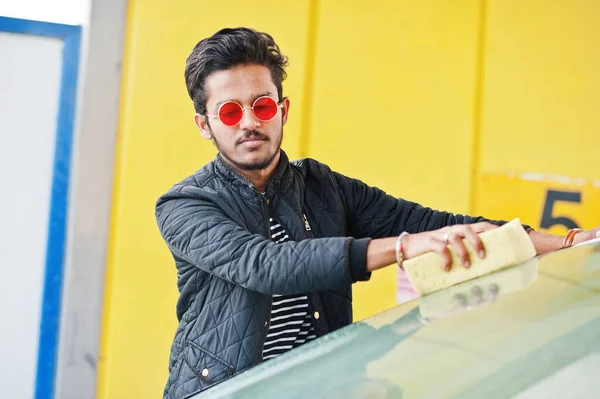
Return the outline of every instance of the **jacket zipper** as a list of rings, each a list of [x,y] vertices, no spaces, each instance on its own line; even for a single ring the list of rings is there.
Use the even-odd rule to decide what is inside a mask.
[[[267,239],[271,240],[270,231],[270,224],[269,220],[270,214],[269,206],[270,204],[270,200],[266,198],[267,197],[252,185],[251,188],[255,189],[261,199],[261,208],[263,212],[264,222],[265,227],[266,231],[266,235]],[[272,309],[273,298],[271,295],[270,308],[268,313],[269,317],[265,324],[266,330],[263,337],[262,341],[263,347],[260,351],[260,355],[261,361],[263,358],[262,349],[263,351],[265,341],[270,329],[271,320],[270,320]],[[266,212],[264,211],[266,207]]]
[[[308,232],[312,231],[311,227],[305,214],[303,213],[302,215],[304,220],[305,226],[306,231]]]

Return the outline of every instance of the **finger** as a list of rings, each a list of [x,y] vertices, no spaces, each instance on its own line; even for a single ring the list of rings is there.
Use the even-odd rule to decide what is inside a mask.
[[[452,257],[448,248],[444,243],[440,241],[430,237],[430,242],[429,244],[431,249],[441,255],[442,263],[442,269],[445,271],[449,271],[451,267],[452,263]]]
[[[462,265],[466,268],[470,268],[470,259],[469,254],[462,240],[463,237],[461,233],[455,233],[450,235],[449,242],[456,251]]]
[[[486,254],[484,246],[479,236],[471,227],[467,225],[463,231],[462,231],[465,236],[465,238],[469,241],[475,252],[480,258],[485,258]]]

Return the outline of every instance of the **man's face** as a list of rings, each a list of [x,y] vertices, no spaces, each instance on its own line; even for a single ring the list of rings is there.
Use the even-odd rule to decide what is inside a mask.
[[[196,114],[195,120],[202,136],[206,139],[212,139],[223,157],[235,167],[241,170],[259,170],[264,169],[271,165],[278,155],[282,139],[282,130],[287,120],[289,105],[289,100],[285,99],[274,118],[267,122],[260,121],[254,114],[251,109],[244,110],[241,121],[233,126],[226,126],[219,118],[208,118],[204,115]],[[277,89],[271,78],[268,68],[260,65],[243,65],[228,70],[218,71],[211,74],[205,79],[205,88],[207,95],[207,113],[213,115],[217,115],[219,106],[226,101],[235,101],[243,107],[251,107],[256,99],[263,96],[269,96],[279,102]]]

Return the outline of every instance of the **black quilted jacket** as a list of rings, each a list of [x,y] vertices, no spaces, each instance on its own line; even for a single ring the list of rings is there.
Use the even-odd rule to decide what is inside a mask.
[[[320,318],[312,318],[316,335],[320,336],[352,323],[351,284],[359,280],[368,280],[370,276],[366,271],[366,249],[370,239],[397,235],[403,231],[415,233],[461,223],[470,223],[486,220],[431,210],[415,203],[391,197],[380,190],[334,172],[329,167],[310,158],[290,163],[283,150],[278,168],[267,184],[264,194],[234,170],[219,156],[196,173],[176,185],[156,202],[156,215],[160,231],[175,259],[180,295],[177,305],[178,326],[172,347],[169,366],[170,374],[163,396],[169,399],[185,398],[262,362],[262,348],[269,328],[272,294],[308,293],[310,313],[319,312]],[[271,241],[269,231],[269,216],[275,217],[285,228],[292,241],[278,244]]]

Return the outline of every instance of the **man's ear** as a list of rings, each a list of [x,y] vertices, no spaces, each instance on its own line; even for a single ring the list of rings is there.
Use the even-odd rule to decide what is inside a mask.
[[[289,98],[285,97],[282,101],[281,103],[282,105],[282,124],[284,125],[287,123],[290,105],[290,101]]]
[[[208,140],[212,139],[212,135],[210,127],[207,120],[206,116],[196,113],[194,116],[194,120],[196,125],[198,128],[200,133],[203,138]]]

